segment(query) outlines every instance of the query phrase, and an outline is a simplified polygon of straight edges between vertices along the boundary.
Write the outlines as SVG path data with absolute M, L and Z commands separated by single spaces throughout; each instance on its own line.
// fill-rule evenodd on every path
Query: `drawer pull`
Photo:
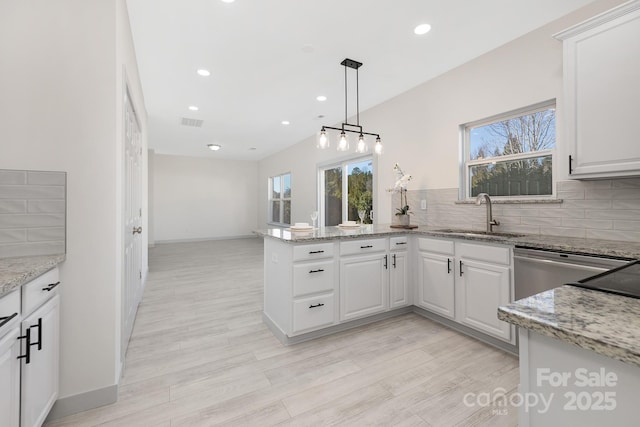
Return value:
M 4 317 L 0 317 L 0 327 L 1 327 L 8 323 L 19 314 L 17 312 L 13 314 L 14 315 Z
M 408 243 L 406 242 L 397 242 L 394 244 L 399 245 L 405 245 Z
M 309 254 L 315 254 L 324 253 L 324 250 L 318 250 L 314 251 L 309 251 Z
M 59 280 L 58 282 L 47 285 L 48 286 L 41 289 L 44 291 L 48 291 L 48 292 L 52 290 L 61 283 L 60 282 Z
M 373 248 L 373 246 L 371 245 L 367 245 L 363 246 L 360 246 L 361 249 Z
M 314 308 L 321 307 L 325 305 L 324 303 L 320 303 L 316 304 L 313 304 L 309 306 L 309 309 Z
M 315 273 L 324 272 L 324 269 L 319 269 L 315 270 L 310 270 L 309 273 L 312 274 L 310 273 Z

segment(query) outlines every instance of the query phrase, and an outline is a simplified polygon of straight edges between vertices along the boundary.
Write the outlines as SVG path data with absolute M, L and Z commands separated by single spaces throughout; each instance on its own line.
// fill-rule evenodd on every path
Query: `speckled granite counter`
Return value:
M 36 256 L 8 258 L 0 258 L 0 297 L 1 297 L 44 273 L 65 260 L 65 254 L 58 255 Z
M 635 259 L 640 259 L 640 242 L 628 242 L 594 239 L 572 238 L 557 236 L 535 235 L 504 235 L 496 234 L 492 235 L 474 234 L 444 231 L 437 228 L 420 227 L 416 229 L 410 230 L 391 228 L 389 224 L 373 224 L 354 229 L 345 229 L 338 227 L 323 227 L 310 231 L 299 232 L 281 228 L 275 228 L 256 230 L 256 234 L 263 237 L 273 238 L 292 243 L 309 242 L 316 240 L 349 239 L 355 238 L 382 237 L 401 234 L 454 238 L 506 244 L 517 246 L 541 249 L 557 250 Z
M 616 295 L 565 285 L 560 287 L 522 299 L 498 309 L 498 318 L 523 328 L 570 343 L 620 361 L 640 366 L 640 299 Z

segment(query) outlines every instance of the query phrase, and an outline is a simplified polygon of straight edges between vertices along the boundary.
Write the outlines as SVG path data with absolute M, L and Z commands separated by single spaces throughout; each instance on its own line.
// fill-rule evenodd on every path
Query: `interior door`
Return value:
M 122 307 L 121 362 L 124 363 L 126 351 L 133 327 L 138 304 L 142 296 L 142 225 L 141 221 L 142 215 L 141 161 L 142 155 L 141 132 L 139 122 L 129 94 L 127 89 L 125 96 L 124 121 L 125 133 L 124 137 L 125 167 L 124 237 L 124 275 L 122 294 Z

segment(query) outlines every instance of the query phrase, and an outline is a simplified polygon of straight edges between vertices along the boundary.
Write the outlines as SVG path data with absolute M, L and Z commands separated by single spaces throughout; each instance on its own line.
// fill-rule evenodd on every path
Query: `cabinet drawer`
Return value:
M 329 261 L 299 264 L 293 266 L 293 297 L 310 294 L 330 291 L 334 290 L 335 264 L 333 260 L 327 260 Z
M 293 303 L 293 333 L 321 327 L 333 324 L 335 320 L 334 293 L 319 296 L 296 299 Z
M 386 239 L 382 238 L 383 239 L 373 239 L 350 241 L 340 243 L 340 254 L 342 255 L 361 254 L 373 252 L 386 251 Z
M 47 300 L 57 293 L 58 286 L 51 287 L 59 282 L 58 268 L 53 268 L 22 287 L 22 313 L 23 317 L 27 316 L 35 309 L 41 305 Z M 47 291 L 50 287 L 52 291 Z
M 401 236 L 397 237 L 391 237 L 390 240 L 390 250 L 407 250 L 408 246 L 408 240 L 407 236 Z
M 293 260 L 296 261 L 309 260 L 333 257 L 334 251 L 334 243 L 321 243 L 323 244 L 302 245 L 298 245 L 294 246 L 293 251 Z
M 0 318 L 4 317 L 8 318 L 16 314 L 13 318 L 3 325 L 0 329 L 0 337 L 11 329 L 11 326 L 18 323 L 21 319 L 20 290 L 18 289 L 0 298 Z M 8 319 L 0 320 L 1 323 Z
M 459 243 L 457 255 L 462 258 L 471 259 L 493 263 L 506 265 L 510 265 L 511 261 L 510 248 L 486 245 L 482 245 L 466 243 Z
M 454 242 L 449 240 L 445 240 L 426 238 L 419 238 L 418 241 L 419 250 L 424 251 L 439 253 L 447 255 L 454 255 Z

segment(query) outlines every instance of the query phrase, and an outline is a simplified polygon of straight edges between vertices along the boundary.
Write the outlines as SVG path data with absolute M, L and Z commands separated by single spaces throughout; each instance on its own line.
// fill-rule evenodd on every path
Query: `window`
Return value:
M 269 223 L 288 225 L 291 223 L 291 176 L 289 173 L 269 178 Z
M 461 198 L 474 197 L 483 192 L 495 197 L 508 197 L 551 196 L 553 191 L 552 166 L 556 139 L 555 122 L 555 100 L 528 107 L 488 119 L 461 126 L 463 158 L 461 174 Z
M 373 160 L 370 156 L 327 166 L 320 169 L 320 190 L 321 198 L 320 202 L 321 224 L 328 226 L 337 225 L 347 220 L 360 220 L 358 211 L 364 211 L 364 223 L 373 223 Z

